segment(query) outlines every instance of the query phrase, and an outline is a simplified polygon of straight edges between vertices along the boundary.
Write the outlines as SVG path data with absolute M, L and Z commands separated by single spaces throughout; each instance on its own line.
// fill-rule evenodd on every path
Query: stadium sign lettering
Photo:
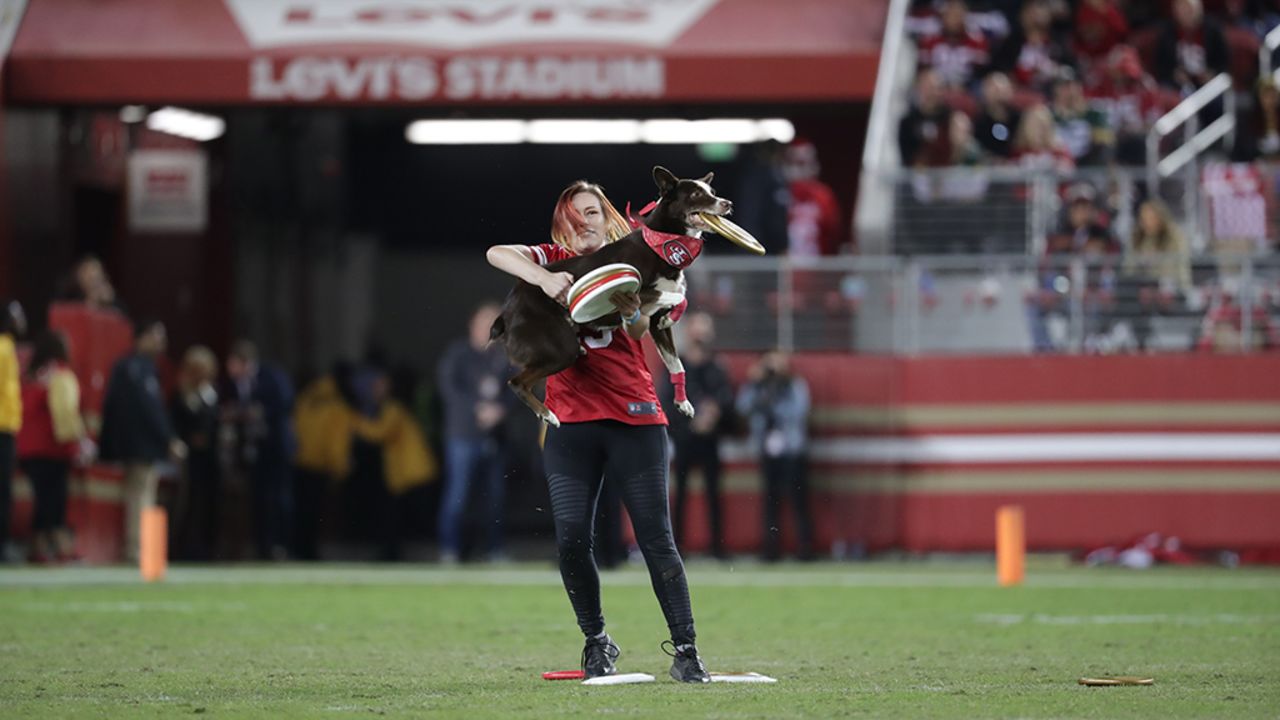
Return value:
M 450 100 L 492 100 L 586 98 L 596 99 L 661 97 L 665 89 L 665 68 L 662 59 L 654 57 L 622 58 L 536 58 L 458 57 L 443 63 L 427 58 L 369 57 L 356 59 L 303 56 L 279 63 L 269 58 L 256 58 L 250 65 L 250 98 L 262 101 L 422 101 L 440 97 Z
M 580 42 L 662 47 L 669 45 L 716 4 L 718 0 L 667 0 L 644 2 L 626 0 L 226 0 L 250 44 L 257 48 L 326 44 L 373 43 L 464 49 L 503 44 Z

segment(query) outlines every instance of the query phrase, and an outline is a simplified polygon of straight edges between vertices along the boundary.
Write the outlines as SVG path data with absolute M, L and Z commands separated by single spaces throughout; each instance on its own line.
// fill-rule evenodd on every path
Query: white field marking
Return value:
M 505 568 L 439 568 L 432 566 L 385 568 L 364 565 L 204 567 L 171 567 L 164 583 L 172 585 L 244 584 L 251 585 L 525 586 L 561 587 L 560 574 L 545 564 L 536 564 L 525 567 Z M 833 565 L 828 569 L 763 568 L 754 562 L 740 562 L 725 569 L 699 567 L 699 563 L 689 564 L 690 585 L 718 587 L 835 587 L 898 588 L 997 587 L 994 567 L 976 563 L 959 568 L 940 564 L 935 570 L 922 569 L 914 562 L 910 571 L 893 571 L 902 565 L 885 564 L 886 568 Z M 1235 571 L 1182 573 L 1150 572 L 1089 572 L 1082 568 L 1071 571 L 1029 572 L 1025 584 L 1029 588 L 1193 590 L 1280 590 L 1280 573 Z M 0 571 L 0 600 L 5 588 L 141 585 L 137 570 L 131 567 L 97 568 L 17 569 Z M 602 583 L 607 586 L 648 586 L 651 580 L 642 567 L 602 573 Z
M 1120 461 L 1280 461 L 1280 433 L 1105 433 L 1092 434 L 1064 433 L 1060 434 L 995 434 L 983 435 L 859 438 L 822 438 L 812 441 L 809 455 L 812 460 L 823 462 L 875 463 L 990 463 Z M 751 461 L 755 454 L 747 441 L 735 441 L 723 444 L 722 450 L 727 462 Z
M 1071 615 L 1052 615 L 1035 613 L 1033 614 L 979 614 L 974 616 L 974 620 L 979 623 L 1009 626 L 1027 622 L 1048 625 L 1120 625 L 1153 624 L 1204 625 L 1219 624 L 1265 624 L 1280 623 L 1280 614 L 1266 614 L 1256 615 L 1223 613 L 1202 615 L 1182 614 Z

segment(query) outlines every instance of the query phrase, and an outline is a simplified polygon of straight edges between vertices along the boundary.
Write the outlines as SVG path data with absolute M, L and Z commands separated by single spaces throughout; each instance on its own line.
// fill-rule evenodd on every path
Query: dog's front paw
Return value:
M 657 330 L 664 330 L 672 327 L 676 322 L 670 318 L 670 313 L 664 313 L 653 323 Z
M 560 422 L 557 416 L 552 412 L 548 410 L 542 417 L 542 420 L 552 427 L 560 427 Z
M 677 403 L 676 407 L 681 413 L 690 418 L 693 418 L 695 414 L 695 409 L 691 402 L 687 400 Z

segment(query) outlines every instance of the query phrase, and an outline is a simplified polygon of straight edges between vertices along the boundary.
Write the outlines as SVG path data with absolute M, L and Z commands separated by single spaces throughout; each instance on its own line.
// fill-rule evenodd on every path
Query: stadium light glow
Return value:
M 222 118 L 175 107 L 165 107 L 151 113 L 146 120 L 146 125 L 149 129 L 202 142 L 213 140 L 225 134 L 226 123 Z
M 406 129 L 406 139 L 412 144 L 438 144 L 457 145 L 480 144 L 518 144 L 527 140 L 526 122 L 519 120 L 419 120 L 411 123 Z
M 528 124 L 527 140 L 533 143 L 560 144 L 588 144 L 597 143 L 630 144 L 639 142 L 641 134 L 641 122 L 634 120 L 545 120 L 532 120 Z
M 759 135 L 757 123 L 751 120 L 735 119 L 686 120 L 680 119 L 655 119 L 645 121 L 642 126 L 642 138 L 644 142 L 656 144 L 749 143 L 757 140 Z
M 143 122 L 147 117 L 147 112 L 145 107 L 141 105 L 126 105 L 121 107 L 119 114 L 120 121 L 127 124 L 131 124 Z
M 767 119 L 759 121 L 758 125 L 761 133 L 765 138 L 774 140 L 783 143 L 790 143 L 795 137 L 795 130 L 793 125 L 789 120 L 777 118 L 775 119 Z
M 406 139 L 413 144 L 517 144 L 526 142 L 544 144 L 631 144 L 638 143 L 702 145 L 706 144 L 733 145 L 771 140 L 786 143 L 794 139 L 796 130 L 790 121 L 782 118 L 756 119 L 725 118 L 700 120 L 671 119 L 610 119 L 460 120 L 417 120 L 406 126 Z

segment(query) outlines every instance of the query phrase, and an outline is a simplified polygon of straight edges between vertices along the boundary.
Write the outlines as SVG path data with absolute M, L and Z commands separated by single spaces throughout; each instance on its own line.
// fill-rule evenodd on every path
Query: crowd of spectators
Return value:
M 905 169 L 1001 167 L 1020 168 L 1051 178 L 1049 197 L 1037 195 L 1037 229 L 1010 220 L 1016 234 L 991 222 L 1001 210 L 1029 205 L 1033 183 L 999 185 L 980 173 L 914 173 L 910 193 L 900 197 L 899 241 L 903 252 L 1012 252 L 1023 246 L 1043 256 L 1036 290 L 1027 298 L 1033 344 L 1038 351 L 1065 350 L 1067 316 L 1082 309 L 1084 350 L 1151 349 L 1154 316 L 1199 316 L 1204 322 L 1191 333 L 1195 346 L 1208 350 L 1220 345 L 1203 340 L 1240 317 L 1231 292 L 1194 287 L 1192 265 L 1195 254 L 1265 250 L 1276 234 L 1266 228 L 1274 212 L 1274 178 L 1259 168 L 1215 170 L 1187 191 L 1206 195 L 1201 211 L 1214 219 L 1191 228 L 1143 183 L 1149 131 L 1160 117 L 1221 72 L 1231 75 L 1237 107 L 1234 140 L 1211 149 L 1211 159 L 1236 162 L 1280 159 L 1280 127 L 1274 78 L 1258 74 L 1261 39 L 1280 23 L 1280 2 L 1265 0 L 1025 0 L 917 0 L 911 8 L 906 29 L 918 51 L 910 105 L 898 125 L 898 145 Z M 1219 100 L 1202 109 L 1197 120 L 1202 128 L 1226 110 Z M 1137 179 L 1120 192 L 1115 170 L 1127 167 Z M 1082 278 L 1071 265 L 1080 259 L 1086 267 Z M 1268 335 L 1253 347 L 1273 347 Z M 1043 249 L 1027 240 L 1042 236 Z
M 1240 134 L 1232 152 L 1235 159 L 1246 160 L 1280 154 L 1280 129 L 1276 121 L 1276 89 L 1272 78 L 1258 77 L 1258 52 L 1262 36 L 1280 21 L 1280 4 L 1263 0 L 1141 2 L 1120 0 L 1029 0 L 1020 3 L 997 0 L 919 0 L 912 5 L 907 27 L 918 48 L 918 67 L 911 108 L 900 124 L 899 141 L 902 163 L 907 167 L 1002 164 L 1054 168 L 1067 175 L 1075 168 L 1144 164 L 1146 132 L 1158 117 L 1219 73 L 1228 72 L 1245 100 L 1240 106 Z M 1029 119 L 1035 125 L 1024 132 L 1023 125 Z

